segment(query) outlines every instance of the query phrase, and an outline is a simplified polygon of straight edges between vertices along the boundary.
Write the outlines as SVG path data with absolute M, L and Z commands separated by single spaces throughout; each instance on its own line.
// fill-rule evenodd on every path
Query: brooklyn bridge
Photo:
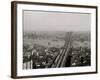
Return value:
M 65 38 L 65 42 L 63 46 L 59 49 L 54 47 L 45 49 L 41 48 L 43 49 L 40 48 L 41 50 L 32 49 L 30 50 L 31 54 L 26 56 L 23 56 L 23 69 L 32 69 L 47 68 L 55 68 L 66 67 L 81 66 L 90 66 L 90 52 L 91 54 L 90 49 L 88 49 L 84 48 L 84 49 L 81 47 L 77 50 L 74 49 L 72 43 L 73 45 L 72 35 L 73 33 L 72 32 L 68 32 L 67 34 L 66 32 Z

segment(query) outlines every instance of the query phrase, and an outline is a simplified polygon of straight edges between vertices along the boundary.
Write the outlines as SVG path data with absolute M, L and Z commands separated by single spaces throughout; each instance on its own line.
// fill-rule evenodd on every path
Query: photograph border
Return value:
M 98 62 L 98 54 L 97 53 L 98 47 L 97 43 L 98 45 L 98 31 L 97 33 L 98 29 L 98 7 L 96 6 L 84 5 L 80 5 L 66 4 L 51 3 L 34 2 L 30 2 L 22 1 L 12 1 L 11 4 L 11 77 L 16 79 L 21 78 L 30 78 L 35 77 L 33 78 L 38 77 L 45 77 L 56 76 L 60 76 L 73 75 L 88 74 L 93 74 L 98 72 L 98 64 L 97 66 Z M 95 30 L 96 34 L 96 39 L 95 37 L 96 41 L 96 71 L 92 72 L 87 72 L 73 73 L 69 73 L 57 74 L 43 75 L 39 75 L 25 76 L 17 76 L 17 4 L 26 4 L 31 5 L 29 4 L 33 5 L 31 4 L 38 5 L 43 5 L 52 6 L 67 7 L 74 7 L 79 8 L 77 7 L 82 8 L 91 8 L 96 9 L 96 26 L 95 24 L 96 28 L 96 32 Z

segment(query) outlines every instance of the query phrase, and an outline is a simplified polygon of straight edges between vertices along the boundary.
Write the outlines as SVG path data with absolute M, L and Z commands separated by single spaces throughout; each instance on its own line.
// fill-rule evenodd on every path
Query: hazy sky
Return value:
M 56 31 L 54 30 L 59 31 L 90 31 L 91 25 L 91 15 L 89 14 L 71 13 L 62 13 L 58 12 L 60 13 L 55 12 L 51 12 L 37 11 L 24 11 L 24 16 L 23 21 L 24 19 L 23 23 L 24 21 L 23 25 L 24 23 L 24 31 L 33 31 L 31 30 L 36 31 Z

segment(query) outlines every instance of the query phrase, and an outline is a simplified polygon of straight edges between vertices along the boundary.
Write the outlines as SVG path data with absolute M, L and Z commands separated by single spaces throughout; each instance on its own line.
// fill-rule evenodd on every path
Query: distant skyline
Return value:
M 24 31 L 90 31 L 91 29 L 91 16 L 90 14 L 74 13 L 67 13 L 67 12 L 65 13 L 61 12 L 63 13 L 58 12 L 54 12 L 40 11 L 24 11 L 23 20 L 24 20 L 23 23 L 24 26 L 23 27 Z

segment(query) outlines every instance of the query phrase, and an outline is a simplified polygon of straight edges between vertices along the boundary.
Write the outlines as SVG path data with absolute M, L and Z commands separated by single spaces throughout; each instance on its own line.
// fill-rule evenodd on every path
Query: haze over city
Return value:
M 24 19 L 23 23 L 24 25 L 24 31 L 90 31 L 91 27 L 91 16 L 90 14 L 76 13 L 69 13 L 65 12 L 67 13 L 59 12 L 54 12 L 38 11 L 23 11 L 24 13 L 23 17 L 24 16 L 23 20 Z

